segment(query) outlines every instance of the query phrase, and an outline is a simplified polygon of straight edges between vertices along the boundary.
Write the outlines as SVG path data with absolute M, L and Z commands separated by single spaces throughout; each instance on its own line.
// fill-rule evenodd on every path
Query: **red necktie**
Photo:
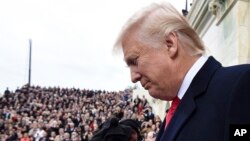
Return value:
M 178 106 L 180 102 L 180 99 L 177 97 L 175 97 L 172 102 L 171 107 L 170 107 L 166 117 L 165 129 L 166 128 L 171 119 L 174 114 L 174 113 Z

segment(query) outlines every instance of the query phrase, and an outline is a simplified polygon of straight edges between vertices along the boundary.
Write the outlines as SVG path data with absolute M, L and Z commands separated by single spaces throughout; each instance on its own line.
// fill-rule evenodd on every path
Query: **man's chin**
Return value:
M 162 99 L 160 97 L 160 93 L 155 91 L 151 89 L 148 90 L 148 91 L 151 97 L 158 99 Z

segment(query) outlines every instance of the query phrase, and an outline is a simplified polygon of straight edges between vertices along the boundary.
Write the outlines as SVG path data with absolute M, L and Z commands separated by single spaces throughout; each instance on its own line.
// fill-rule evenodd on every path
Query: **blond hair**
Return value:
M 131 33 L 135 33 L 133 37 L 137 39 L 140 43 L 147 44 L 151 46 L 156 48 L 161 46 L 165 41 L 165 37 L 171 33 L 171 32 L 175 32 L 178 36 L 179 43 L 184 49 L 192 54 L 192 55 L 201 54 L 205 52 L 205 48 L 202 41 L 198 35 L 195 31 L 189 24 L 186 20 L 184 16 L 183 16 L 169 3 L 164 3 L 158 4 L 154 3 L 138 12 L 133 16 L 129 19 L 121 31 L 120 35 L 119 35 L 114 47 L 115 50 L 121 48 L 123 41 L 130 37 Z

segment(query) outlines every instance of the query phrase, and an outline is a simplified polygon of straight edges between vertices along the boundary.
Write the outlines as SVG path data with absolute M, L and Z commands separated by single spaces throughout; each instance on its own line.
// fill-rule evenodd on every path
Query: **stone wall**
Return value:
M 205 45 L 207 48 L 207 54 L 212 55 L 218 60 L 225 66 L 228 66 L 237 64 L 250 63 L 250 21 L 249 23 L 250 13 L 249 0 L 201 0 L 197 1 L 193 1 L 193 5 L 191 9 L 187 18 L 191 25 L 195 28 L 197 32 L 203 40 Z M 217 8 L 211 9 L 212 6 L 216 5 L 217 3 Z

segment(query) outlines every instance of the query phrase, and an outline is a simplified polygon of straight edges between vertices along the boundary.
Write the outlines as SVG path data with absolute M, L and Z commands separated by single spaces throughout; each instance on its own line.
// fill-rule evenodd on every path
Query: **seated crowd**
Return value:
M 133 119 L 139 122 L 141 126 L 141 132 L 142 140 L 151 141 L 155 139 L 155 137 L 159 130 L 161 122 L 160 118 L 152 113 L 152 109 L 145 97 L 142 98 L 136 97 L 133 101 L 132 96 L 132 91 L 128 90 L 117 92 L 110 92 L 98 90 L 89 90 L 83 89 L 83 90 L 72 88 L 43 88 L 39 86 L 32 86 L 30 87 L 25 86 L 19 88 L 13 92 L 7 91 L 4 94 L 0 99 L 0 137 L 1 141 L 47 141 L 89 141 L 102 123 L 104 123 L 108 118 L 116 116 L 119 120 L 128 119 Z

